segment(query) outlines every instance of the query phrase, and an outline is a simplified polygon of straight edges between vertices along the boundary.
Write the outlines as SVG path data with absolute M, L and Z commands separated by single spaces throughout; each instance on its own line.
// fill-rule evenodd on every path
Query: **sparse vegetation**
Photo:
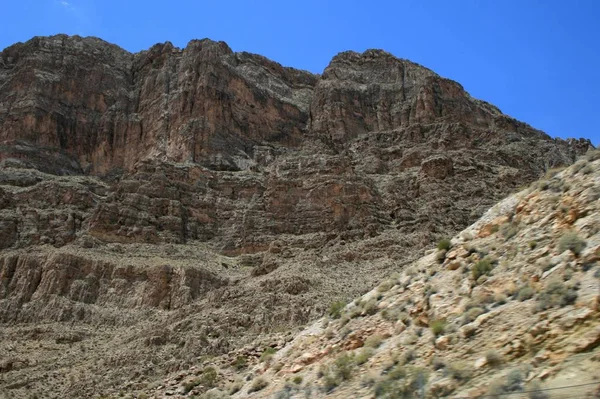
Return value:
M 394 283 L 394 282 L 390 280 L 387 280 L 383 282 L 377 287 L 377 291 L 380 292 L 386 292 L 390 290 L 393 287 Z
M 423 396 L 425 387 L 428 380 L 428 374 L 426 370 L 421 368 L 408 368 L 398 365 L 390 370 L 383 380 L 379 381 L 374 388 L 375 397 L 380 398 L 398 399 L 403 398 L 419 398 Z
M 571 250 L 574 254 L 578 256 L 583 250 L 586 246 L 586 241 L 580 238 L 576 232 L 571 231 L 564 234 L 559 240 L 558 245 L 558 249 L 561 254 L 567 250 Z
M 445 319 L 439 319 L 433 321 L 430 326 L 431 330 L 435 336 L 439 336 L 445 332 L 446 324 L 447 324 Z
M 520 301 L 524 301 L 533 298 L 535 294 L 535 290 L 530 286 L 525 286 L 520 289 L 517 294 L 517 299 Z
M 548 309 L 552 307 L 561 306 L 565 306 L 574 303 L 577 298 L 577 293 L 575 289 L 568 287 L 561 281 L 551 281 L 543 291 L 538 294 L 536 310 L 540 311 Z
M 452 244 L 450 240 L 448 239 L 443 239 L 439 241 L 437 245 L 437 249 L 440 250 L 448 251 L 452 246 Z
M 355 356 L 355 363 L 358 365 L 362 365 L 364 364 L 370 359 L 374 352 L 374 349 L 371 347 L 364 347 L 360 352 L 360 353 Z
M 364 346 L 368 348 L 372 348 L 374 349 L 378 348 L 381 344 L 383 340 L 383 336 L 376 334 L 368 337 L 365 341 Z
M 462 381 L 463 382 L 467 381 L 472 377 L 473 371 L 471 367 L 465 363 L 461 362 L 455 362 L 447 365 L 446 369 L 450 377 L 458 381 Z
M 271 360 L 273 356 L 277 351 L 277 349 L 271 347 L 267 347 L 263 352 L 260 357 L 260 360 L 264 362 L 267 362 Z
M 259 391 L 267 387 L 269 383 L 262 378 L 257 378 L 252 384 L 248 391 L 250 393 Z
M 471 269 L 474 280 L 478 280 L 481 276 L 485 275 L 489 275 L 493 268 L 492 262 L 490 258 L 485 258 L 477 262 Z
M 345 303 L 341 301 L 336 301 L 332 303 L 331 304 L 329 308 L 328 313 L 328 314 L 331 318 L 336 319 L 340 318 L 342 314 L 342 312 L 345 306 Z
M 494 398 L 498 398 L 509 393 L 520 391 L 522 390 L 523 377 L 521 371 L 517 369 L 513 369 L 507 374 L 505 378 L 496 381 L 491 384 L 488 390 L 488 395 Z
M 378 312 L 377 302 L 374 298 L 369 300 L 361 303 L 361 306 L 365 315 L 373 315 Z
M 245 356 L 238 356 L 234 362 L 233 365 L 234 368 L 239 371 L 245 369 L 247 366 L 247 360 Z
M 296 375 L 298 376 L 294 376 L 294 378 L 292 380 L 293 383 L 297 385 L 300 385 L 303 381 L 303 377 L 300 375 Z

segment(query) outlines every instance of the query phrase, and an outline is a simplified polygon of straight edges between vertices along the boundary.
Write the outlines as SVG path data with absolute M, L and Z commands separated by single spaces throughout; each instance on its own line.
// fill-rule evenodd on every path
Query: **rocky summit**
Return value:
M 401 336 L 400 319 L 415 345 L 427 352 L 418 358 L 429 361 L 437 346 L 454 347 L 456 358 L 467 359 L 483 345 L 460 342 L 459 331 L 473 327 L 473 337 L 496 312 L 504 324 L 493 326 L 495 344 L 511 341 L 513 331 L 500 341 L 513 313 L 534 320 L 520 309 L 545 292 L 544 277 L 510 262 L 550 258 L 554 270 L 584 278 L 597 260 L 582 264 L 578 252 L 557 252 L 549 234 L 531 239 L 541 254 L 534 259 L 517 244 L 509 251 L 494 242 L 500 229 L 513 229 L 539 222 L 533 200 L 519 213 L 502 215 L 507 221 L 486 227 L 485 250 L 454 238 L 443 255 L 417 260 L 442 239 L 452 237 L 478 219 L 498 201 L 530 184 L 553 168 L 565 167 L 593 148 L 587 139 L 555 139 L 502 113 L 497 107 L 470 96 L 461 85 L 417 64 L 378 50 L 338 53 L 320 75 L 285 67 L 256 54 L 234 53 L 224 42 L 193 40 L 182 50 L 167 42 L 134 54 L 96 38 L 59 35 L 16 44 L 0 52 L 0 397 L 47 398 L 200 396 L 208 397 L 295 394 L 284 379 L 305 380 L 307 396 L 373 397 L 368 384 L 346 383 L 352 374 L 322 371 L 337 385 L 323 385 L 315 374 L 296 374 L 345 350 L 362 347 L 368 335 Z M 580 167 L 581 174 L 565 173 L 561 190 L 556 180 L 546 180 L 549 189 L 535 201 L 546 201 L 548 195 L 569 207 L 557 222 L 591 236 L 579 224 L 596 211 L 578 203 L 583 186 L 595 191 L 596 160 Z M 573 352 L 566 336 L 572 331 L 594 335 L 573 326 L 592 325 L 598 308 L 589 311 L 560 332 L 542 362 L 566 358 Z M 490 309 L 492 302 L 462 303 L 490 294 L 514 295 L 507 282 L 531 289 L 531 297 Z M 419 376 L 436 395 L 481 391 L 486 379 L 451 381 L 436 391 Z M 456 335 L 434 333 L 441 342 L 429 347 L 428 326 L 437 321 Z M 566 306 L 577 306 L 573 284 L 563 277 Z M 577 298 L 593 298 L 593 280 L 582 280 Z M 390 286 L 350 306 L 345 304 L 379 284 Z M 371 355 L 393 357 L 400 352 L 376 344 Z M 313 323 L 328 312 L 335 320 L 322 332 Z M 503 361 L 518 359 L 514 353 L 532 350 L 528 342 L 499 358 Z M 305 351 L 305 361 L 284 357 L 291 351 Z M 481 261 L 481 276 L 471 277 L 472 263 Z M 552 291 L 541 314 L 556 307 Z M 469 312 L 469 321 L 458 327 L 458 313 Z M 378 373 L 378 365 L 367 359 L 360 364 Z M 391 301 L 411 304 L 398 311 Z M 374 319 L 388 307 L 386 319 Z M 592 350 L 592 343 L 576 353 Z

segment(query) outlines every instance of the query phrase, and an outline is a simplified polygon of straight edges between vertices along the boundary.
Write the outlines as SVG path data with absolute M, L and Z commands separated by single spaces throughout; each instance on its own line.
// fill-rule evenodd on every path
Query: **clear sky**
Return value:
M 3 2 L 0 29 L 0 49 L 35 36 L 62 33 L 99 37 L 133 51 L 145 49 L 155 43 L 169 41 L 182 48 L 190 39 L 207 37 L 227 42 L 233 50 L 260 53 L 287 66 L 321 72 L 336 53 L 346 50 L 362 51 L 369 48 L 380 48 L 428 67 L 441 75 L 458 81 L 474 96 L 495 104 L 504 112 L 554 136 L 591 138 L 595 145 L 600 144 L 599 113 L 600 107 L 600 0 L 343 0 L 263 0 L 204 1 L 200 0 L 20 0 Z

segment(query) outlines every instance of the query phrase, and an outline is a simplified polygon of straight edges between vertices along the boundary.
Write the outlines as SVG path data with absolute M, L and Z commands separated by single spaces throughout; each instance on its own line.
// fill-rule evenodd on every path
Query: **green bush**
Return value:
M 561 281 L 551 281 L 546 287 L 538 296 L 536 310 L 539 311 L 558 306 L 564 306 L 572 304 L 577 300 L 577 293 L 575 289 L 568 287 Z
M 340 318 L 343 310 L 345 306 L 345 303 L 341 301 L 334 301 L 330 306 L 328 311 L 328 315 L 334 319 L 336 319 Z
M 259 391 L 267 387 L 268 386 L 268 382 L 261 378 L 257 378 L 252 384 L 250 388 L 248 389 L 248 393 L 251 393 Z
M 428 379 L 428 374 L 426 370 L 421 368 L 407 368 L 400 366 L 396 366 L 387 374 L 385 378 L 374 386 L 374 393 L 376 398 L 399 399 L 415 399 L 423 397 L 424 392 Z
M 438 242 L 437 247 L 438 250 L 449 250 L 452 246 L 451 241 L 448 239 L 443 239 Z
M 521 371 L 517 369 L 513 369 L 507 374 L 505 378 L 501 379 L 495 381 L 490 384 L 488 391 L 488 396 L 495 398 L 500 398 L 505 396 L 511 393 L 523 390 L 522 383 L 523 385 L 523 377 Z
M 535 294 L 535 290 L 530 286 L 527 286 L 523 287 L 518 291 L 517 298 L 520 301 L 524 301 L 533 298 Z
M 362 303 L 363 312 L 367 315 L 372 315 L 376 314 L 378 310 L 377 301 L 374 299 L 369 299 L 371 300 Z
M 235 361 L 234 360 L 233 367 L 237 370 L 241 370 L 246 368 L 247 366 L 247 361 L 246 357 L 242 356 L 238 356 Z
M 261 361 L 269 361 L 277 351 L 277 349 L 270 347 L 269 347 L 265 349 L 261 355 L 260 358 Z
M 303 381 L 303 377 L 299 375 L 298 375 L 296 376 L 292 379 L 292 382 L 297 385 L 300 385 Z
M 485 275 L 489 275 L 493 268 L 492 261 L 488 258 L 483 258 L 475 264 L 472 268 L 472 274 L 474 279 L 477 280 L 482 276 Z
M 445 319 L 439 319 L 433 321 L 430 326 L 431 330 L 435 336 L 439 336 L 445 332 L 446 324 L 447 324 Z
M 206 386 L 207 387 L 212 387 L 216 386 L 218 375 L 217 371 L 215 368 L 211 367 L 206 367 L 203 371 L 201 377 L 200 377 L 202 385 Z
M 567 232 L 559 239 L 558 246 L 559 252 L 562 253 L 567 250 L 571 250 L 575 255 L 579 255 L 583 250 L 586 246 L 586 241 L 579 237 L 576 232 Z
M 394 281 L 390 280 L 387 280 L 383 282 L 377 287 L 377 291 L 380 292 L 386 292 L 390 290 L 394 285 L 395 284 Z
M 366 347 L 375 348 L 373 349 L 378 348 L 381 344 L 383 340 L 382 336 L 378 334 L 375 334 L 370 336 L 365 340 L 364 345 Z
M 358 365 L 362 365 L 366 363 L 374 353 L 374 349 L 370 347 L 366 347 L 362 349 L 360 353 L 356 355 L 354 360 L 357 366 Z
M 450 377 L 458 381 L 468 381 L 472 377 L 473 373 L 472 368 L 468 365 L 462 362 L 456 362 L 449 365 L 447 365 L 446 369 Z
M 343 353 L 335 360 L 334 365 L 334 372 L 335 376 L 339 377 L 342 381 L 351 379 L 354 369 L 355 365 L 353 356 L 347 353 Z

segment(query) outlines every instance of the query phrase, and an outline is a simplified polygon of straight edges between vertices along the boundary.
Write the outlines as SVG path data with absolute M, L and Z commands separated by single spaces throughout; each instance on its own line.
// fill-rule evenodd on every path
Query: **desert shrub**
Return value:
M 524 301 L 533 298 L 535 294 L 535 290 L 530 286 L 525 286 L 520 289 L 517 294 L 517 299 L 520 301 Z
M 532 250 L 536 248 L 537 246 L 537 242 L 535 241 L 529 241 L 528 244 L 529 248 Z
M 559 252 L 562 253 L 567 250 L 571 250 L 575 255 L 579 255 L 583 250 L 586 246 L 586 242 L 578 236 L 576 232 L 567 232 L 559 239 L 558 246 Z
M 396 366 L 386 375 L 384 379 L 375 384 L 374 389 L 375 397 L 380 398 L 382 397 L 390 399 L 401 399 L 419 398 L 423 396 L 423 392 L 428 380 L 428 375 L 427 371 L 421 368 L 407 368 L 400 366 Z
M 476 280 L 480 277 L 484 275 L 489 275 L 493 268 L 492 261 L 488 258 L 484 258 L 479 261 L 473 266 L 471 271 L 474 279 Z
M 377 287 L 377 291 L 380 292 L 386 292 L 390 290 L 394 285 L 394 281 L 388 280 L 387 280 L 383 282 Z
M 398 360 L 398 364 L 403 365 L 405 365 L 415 360 L 416 356 L 416 352 L 412 349 L 410 349 L 402 354 L 402 355 Z
M 200 377 L 199 378 L 200 384 L 201 384 L 206 387 L 211 387 L 209 388 L 215 387 L 217 383 L 218 375 L 217 370 L 213 367 L 208 367 L 204 368 Z
M 447 365 L 446 369 L 450 377 L 458 381 L 468 381 L 471 377 L 473 373 L 472 368 L 468 365 L 462 362 L 456 362 L 451 364 Z
M 335 360 L 334 365 L 334 374 L 343 381 L 343 380 L 347 380 L 351 379 L 352 375 L 355 365 L 353 356 L 347 353 L 343 353 Z
M 469 323 L 473 321 L 479 316 L 484 313 L 486 313 L 484 309 L 480 307 L 473 307 L 475 308 L 470 308 L 463 316 L 463 323 L 465 324 Z
M 362 306 L 364 314 L 369 315 L 373 315 L 377 313 L 378 309 L 377 305 L 377 301 L 374 299 L 372 299 L 363 303 L 362 302 Z
M 294 377 L 292 380 L 293 383 L 297 385 L 300 385 L 303 381 L 303 377 L 299 375 L 295 376 Z
M 522 385 L 523 381 L 523 377 L 521 371 L 517 369 L 509 371 L 505 378 L 494 381 L 490 386 L 488 390 L 488 395 L 494 398 L 499 398 L 510 393 L 520 391 L 523 389 Z
M 269 347 L 265 349 L 261 355 L 260 358 L 261 361 L 270 361 L 273 356 L 277 351 L 277 349 L 270 347 Z
M 331 318 L 336 319 L 340 318 L 343 310 L 345 306 L 345 303 L 341 301 L 334 301 L 329 307 L 328 314 Z
M 447 324 L 445 319 L 439 319 L 433 321 L 430 326 L 431 330 L 435 336 L 439 336 L 445 332 L 446 324 Z
M 344 352 L 338 357 L 330 367 L 319 369 L 317 376 L 323 379 L 323 388 L 326 393 L 330 392 L 338 386 L 343 381 L 352 379 L 353 372 L 356 365 L 354 356 Z
M 575 289 L 567 286 L 562 281 L 551 281 L 543 291 L 538 294 L 536 309 L 538 311 L 545 310 L 553 307 L 573 304 L 577 298 L 577 293 Z
M 359 354 L 356 355 L 354 360 L 356 364 L 357 365 L 362 365 L 366 363 L 374 353 L 374 349 L 370 347 L 366 347 L 361 350 Z
M 247 366 L 247 360 L 245 356 L 238 356 L 234 362 L 233 365 L 234 368 L 239 371 L 245 369 Z
M 195 380 L 188 381 L 183 384 L 183 393 L 186 394 L 193 390 L 196 386 L 200 385 L 201 383 L 199 379 L 193 379 Z
M 226 385 L 226 389 L 230 396 L 240 391 L 244 385 L 242 380 L 241 379 L 237 379 L 232 382 L 231 382 Z
M 365 340 L 364 345 L 365 347 L 372 348 L 378 348 L 381 344 L 383 340 L 383 336 L 376 334 L 370 336 Z
M 392 322 L 394 322 L 398 320 L 401 313 L 401 312 L 399 308 L 386 308 L 388 309 L 384 309 L 381 313 L 382 318 L 387 321 Z
M 438 250 L 445 250 L 445 251 L 449 250 L 452 246 L 451 241 L 448 239 L 443 239 L 438 242 L 437 247 Z
M 252 384 L 248 391 L 250 393 L 259 391 L 267 387 L 269 383 L 262 378 L 257 378 Z
M 488 365 L 492 367 L 496 367 L 502 364 L 503 360 L 501 354 L 496 351 L 492 350 L 488 350 L 485 355 L 486 361 Z
M 340 379 L 330 372 L 327 372 L 323 377 L 323 388 L 326 393 L 330 392 L 337 387 L 341 383 Z

